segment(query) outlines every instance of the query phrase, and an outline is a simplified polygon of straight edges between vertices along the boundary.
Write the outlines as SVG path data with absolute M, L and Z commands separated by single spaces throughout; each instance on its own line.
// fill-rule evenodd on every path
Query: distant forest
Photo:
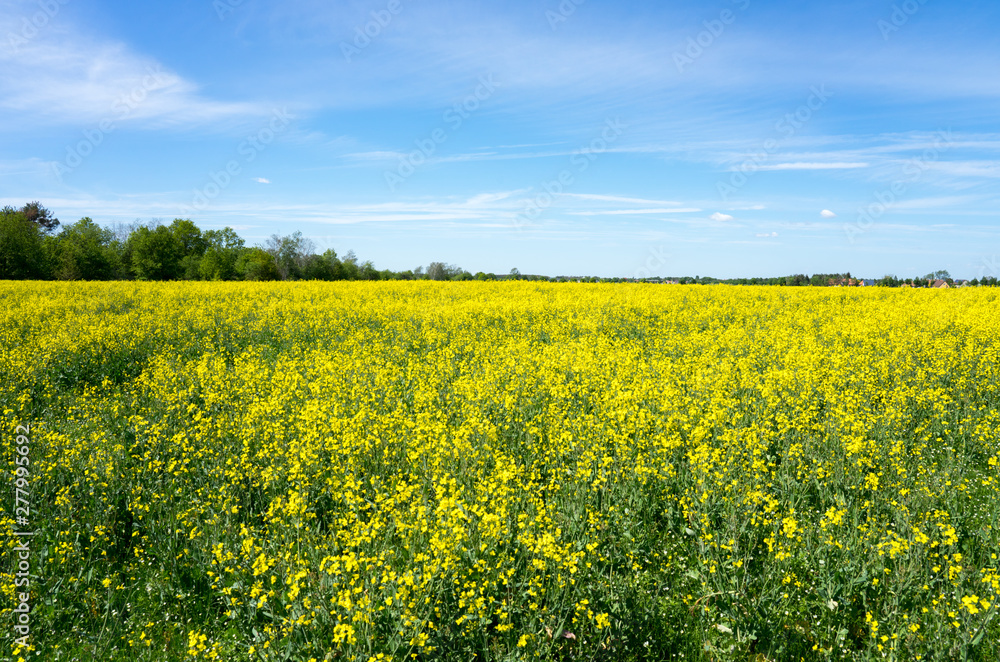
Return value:
M 0 279 L 67 280 L 220 280 L 224 281 L 313 280 L 525 280 L 601 282 L 652 282 L 657 283 L 804 286 L 848 286 L 870 284 L 893 287 L 931 287 L 935 281 L 954 283 L 946 271 L 908 279 L 886 276 L 876 281 L 860 281 L 849 273 L 804 275 L 769 278 L 718 279 L 707 277 L 602 278 L 595 276 L 546 276 L 522 274 L 515 268 L 503 275 L 480 272 L 474 274 L 454 265 L 441 262 L 400 272 L 377 269 L 371 261 L 360 262 L 351 250 L 341 258 L 332 248 L 317 254 L 313 243 L 297 232 L 287 236 L 274 235 L 261 246 L 248 246 L 232 228 L 202 231 L 191 220 L 177 219 L 168 225 L 156 223 L 120 225 L 112 229 L 102 227 L 87 216 L 70 225 L 62 225 L 52 212 L 36 201 L 19 208 L 9 207 L 0 208 Z M 970 281 L 968 285 L 997 286 L 997 277 Z

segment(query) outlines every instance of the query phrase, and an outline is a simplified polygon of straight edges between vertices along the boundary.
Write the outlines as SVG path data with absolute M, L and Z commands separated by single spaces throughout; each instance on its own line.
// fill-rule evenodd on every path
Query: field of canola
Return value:
M 999 659 L 1000 384 L 1000 302 L 994 289 L 955 291 L 503 283 L 69 284 L 0 282 L 0 432 L 3 436 L 5 553 L 0 561 L 0 658 L 16 660 L 588 660 Z M 31 635 L 28 650 L 15 643 L 15 436 L 30 423 Z

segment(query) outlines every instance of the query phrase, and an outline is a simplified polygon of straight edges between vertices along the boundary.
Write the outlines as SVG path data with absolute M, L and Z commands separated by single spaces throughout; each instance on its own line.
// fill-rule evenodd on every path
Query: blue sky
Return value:
M 103 224 L 186 217 L 206 228 L 233 226 L 250 244 L 299 230 L 321 249 L 352 250 L 382 268 L 407 269 L 441 260 L 475 271 L 607 276 L 692 275 L 727 277 L 849 271 L 856 275 L 910 277 L 945 268 L 958 278 L 1000 273 L 1000 35 L 1000 4 L 927 0 L 849 2 L 547 0 L 502 2 L 189 0 L 161 3 L 73 0 L 0 0 L 0 205 L 40 200 L 66 224 L 86 215 Z

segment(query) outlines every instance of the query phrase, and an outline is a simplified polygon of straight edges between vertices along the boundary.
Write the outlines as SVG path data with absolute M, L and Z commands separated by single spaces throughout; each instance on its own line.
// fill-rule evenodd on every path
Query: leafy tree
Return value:
M 887 274 L 875 284 L 878 286 L 885 287 L 898 287 L 904 282 L 894 275 L 890 274 Z
M 205 251 L 208 247 L 208 243 L 201 231 L 191 220 L 185 219 L 175 219 L 168 228 L 180 244 L 184 255 L 203 255 Z
M 303 268 L 302 278 L 306 280 L 322 280 L 326 281 L 335 280 L 334 273 L 331 262 L 323 255 L 314 254 L 307 257 L 305 264 Z M 339 259 L 337 263 L 339 267 Z
M 152 226 L 140 226 L 130 235 L 128 243 L 131 250 L 131 268 L 138 280 L 174 280 L 181 274 L 181 263 L 183 256 L 183 245 L 170 228 L 162 225 Z
M 181 247 L 181 255 L 179 276 L 185 279 L 192 280 L 198 279 L 201 275 L 200 270 L 200 262 L 207 248 L 207 243 L 201 231 L 192 221 L 184 219 L 176 219 L 170 224 L 169 229 Z
M 113 232 L 98 225 L 88 216 L 64 228 L 54 239 L 53 266 L 53 277 L 63 280 L 112 280 L 119 274 L 118 266 L 119 257 Z
M 231 280 L 237 277 L 236 263 L 245 249 L 244 241 L 236 233 L 232 228 L 226 227 L 220 230 L 208 230 L 202 235 L 205 245 L 205 250 L 198 264 L 198 273 L 200 278 L 207 280 Z
M 236 264 L 236 272 L 242 279 L 252 281 L 260 281 L 279 280 L 281 276 L 273 255 L 264 249 L 257 247 L 253 247 L 243 252 Z
M 365 262 L 359 267 L 358 276 L 359 280 L 381 280 L 381 274 L 375 267 L 371 260 Z
M 304 270 L 303 277 L 307 279 L 324 280 L 341 280 L 345 278 L 344 267 L 335 250 L 331 248 L 326 250 L 322 255 L 313 254 L 308 257 Z
M 28 220 L 22 211 L 8 206 L 0 209 L 0 279 L 40 279 L 46 276 L 46 262 L 41 233 L 38 225 Z

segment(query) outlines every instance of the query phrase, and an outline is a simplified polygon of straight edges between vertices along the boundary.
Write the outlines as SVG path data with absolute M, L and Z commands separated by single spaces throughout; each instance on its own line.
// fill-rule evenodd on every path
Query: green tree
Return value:
M 178 276 L 188 280 L 194 280 L 200 278 L 200 262 L 207 248 L 207 243 L 203 236 L 201 231 L 192 221 L 184 219 L 175 219 L 168 228 L 181 248 L 181 256 Z
M 46 276 L 46 261 L 41 232 L 38 225 L 28 220 L 21 211 L 8 206 L 0 209 L 0 279 L 40 279 Z
M 221 230 L 209 230 L 204 233 L 203 237 L 206 247 L 198 265 L 199 276 L 206 280 L 231 280 L 237 277 L 237 263 L 245 249 L 245 243 L 232 228 L 226 227 Z
M 53 240 L 54 247 L 52 259 L 53 277 L 64 280 L 112 280 L 118 275 L 118 264 L 119 257 L 115 249 L 113 232 L 98 225 L 88 216 L 64 228 Z
M 152 228 L 148 226 L 140 226 L 130 235 L 128 243 L 131 251 L 131 268 L 138 280 L 174 280 L 181 274 L 181 261 L 183 257 L 183 245 L 169 227 L 158 225 Z
M 272 254 L 260 247 L 254 247 L 242 252 L 236 266 L 237 274 L 245 280 L 254 281 L 260 281 L 279 280 L 281 276 Z
M 335 250 L 331 248 L 326 251 L 321 255 L 315 254 L 308 256 L 303 272 L 303 278 L 311 280 L 342 280 L 344 277 L 344 272 L 342 264 Z
M 381 280 L 381 274 L 375 267 L 372 261 L 368 260 L 359 266 L 358 277 L 361 280 Z

